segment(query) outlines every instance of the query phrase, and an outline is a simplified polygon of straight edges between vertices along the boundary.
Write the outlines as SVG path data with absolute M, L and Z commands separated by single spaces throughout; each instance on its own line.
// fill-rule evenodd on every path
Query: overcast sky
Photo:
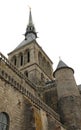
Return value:
M 29 11 L 28 5 L 31 6 L 32 10 L 32 14 L 33 20 L 36 30 L 38 32 L 38 36 L 39 38 L 37 40 L 39 44 L 43 49 L 49 57 L 50 57 L 54 64 L 53 67 L 55 71 L 55 69 L 57 65 L 59 60 L 59 55 L 63 61 L 69 66 L 73 68 L 75 71 L 75 76 L 77 84 L 80 84 L 81 82 L 81 0 L 0 0 L 0 50 L 6 57 L 7 55 L 7 53 L 11 52 L 17 45 L 21 43 L 24 38 L 23 34 L 25 33 L 26 27 L 28 23 Z

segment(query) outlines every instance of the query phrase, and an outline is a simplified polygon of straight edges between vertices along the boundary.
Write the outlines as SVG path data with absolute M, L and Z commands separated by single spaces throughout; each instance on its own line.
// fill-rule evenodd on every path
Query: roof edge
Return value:
M 63 69 L 67 69 L 67 68 L 72 70 L 74 75 L 74 69 L 70 67 L 66 66 L 64 67 L 59 68 L 54 71 L 53 75 L 55 78 L 55 73 L 60 70 Z

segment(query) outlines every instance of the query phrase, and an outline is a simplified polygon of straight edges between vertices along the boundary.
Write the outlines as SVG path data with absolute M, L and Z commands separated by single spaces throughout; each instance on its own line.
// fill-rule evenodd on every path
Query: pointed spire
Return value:
M 59 60 L 60 62 L 61 58 L 59 55 Z
M 72 70 L 74 74 L 74 70 L 63 62 L 60 58 L 59 61 L 59 62 L 56 69 L 53 74 L 54 77 L 56 72 L 57 71 L 61 69 L 66 68 L 67 68 Z
M 29 7 L 30 12 L 29 13 L 29 25 L 33 25 L 33 23 L 31 11 L 31 7 Z
M 36 40 L 37 36 L 37 34 L 35 30 L 35 27 L 33 23 L 32 17 L 31 8 L 29 6 L 29 19 L 28 23 L 25 34 L 23 35 L 25 35 L 25 39 L 15 48 L 15 50 L 20 48 L 33 41 L 34 40 Z
M 58 62 L 57 69 L 58 69 L 66 67 L 68 67 L 60 58 L 59 60 L 59 64 Z
M 31 8 L 29 6 L 29 20 L 26 30 L 25 36 L 25 40 L 30 39 L 32 40 L 37 38 L 37 35 L 34 24 L 33 23 L 32 17 Z

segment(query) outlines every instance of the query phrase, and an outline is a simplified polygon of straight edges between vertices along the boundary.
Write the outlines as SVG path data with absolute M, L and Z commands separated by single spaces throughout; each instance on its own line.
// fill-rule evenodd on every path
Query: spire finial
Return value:
M 32 24 L 33 26 L 33 23 L 31 11 L 31 8 L 28 4 L 29 12 L 29 24 Z
M 61 56 L 59 56 L 59 61 L 61 61 Z
M 28 5 L 29 10 L 31 11 L 31 7 Z

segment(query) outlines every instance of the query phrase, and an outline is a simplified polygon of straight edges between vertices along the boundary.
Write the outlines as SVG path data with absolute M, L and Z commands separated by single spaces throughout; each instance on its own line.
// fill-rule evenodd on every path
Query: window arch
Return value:
M 23 54 L 21 52 L 19 55 L 20 62 L 20 66 L 24 65 L 23 64 Z
M 0 130 L 8 130 L 9 126 L 9 117 L 6 113 L 2 112 L 1 114 L 0 112 Z
M 27 53 L 27 62 L 30 62 L 30 50 L 28 48 Z
M 31 62 L 30 61 L 30 51 L 31 50 L 27 49 L 24 54 L 24 64 Z

